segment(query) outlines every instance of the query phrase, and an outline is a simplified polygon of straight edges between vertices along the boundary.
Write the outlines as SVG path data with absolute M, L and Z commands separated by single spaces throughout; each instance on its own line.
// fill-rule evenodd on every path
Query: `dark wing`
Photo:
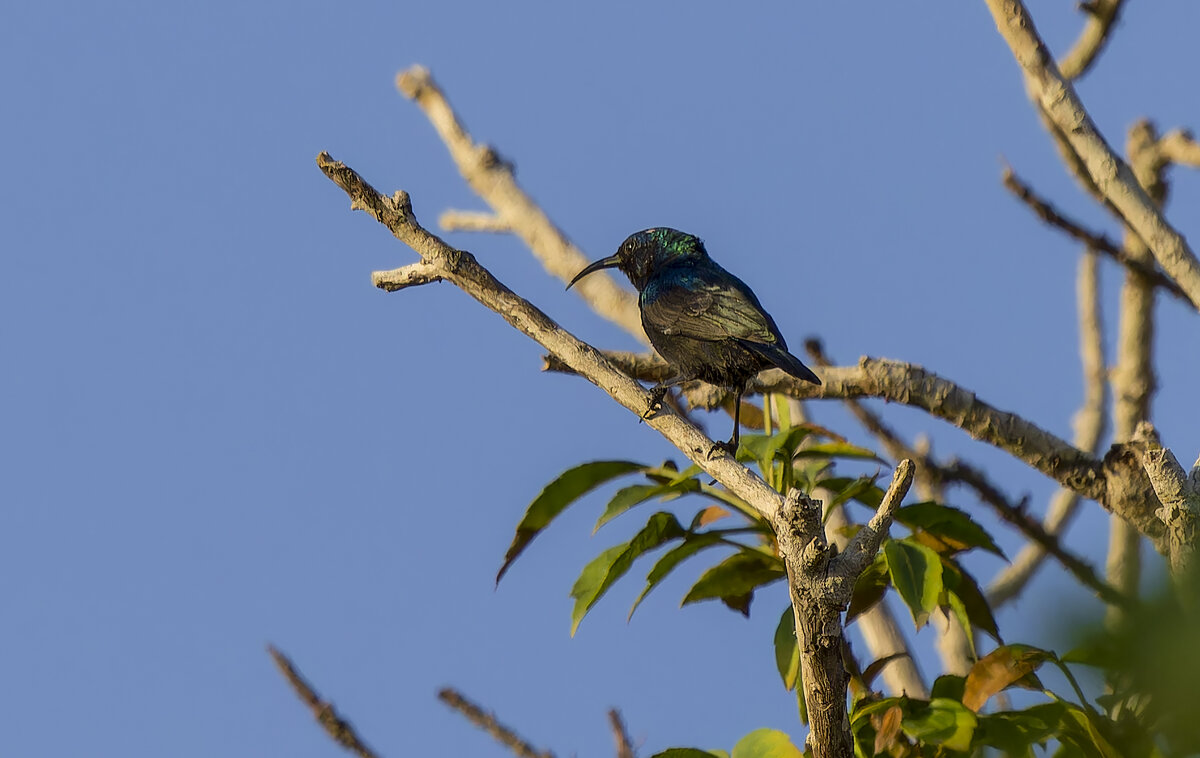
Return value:
M 783 341 L 773 320 L 763 310 L 757 299 L 744 284 L 730 276 L 728 281 L 708 281 L 698 276 L 674 278 L 669 282 L 653 282 L 642 292 L 641 305 L 642 315 L 647 325 L 669 335 L 681 335 L 695 339 L 711 341 L 733 339 L 768 345 L 782 345 Z
M 739 280 L 727 274 L 716 281 L 709 281 L 696 274 L 688 277 L 674 277 L 666 281 L 662 278 L 648 285 L 641 295 L 641 311 L 645 325 L 669 335 L 679 335 L 705 341 L 734 340 L 769 364 L 775 366 L 796 377 L 820 385 L 821 381 L 808 367 L 787 351 L 786 344 L 773 320 L 762 308 L 754 294 Z

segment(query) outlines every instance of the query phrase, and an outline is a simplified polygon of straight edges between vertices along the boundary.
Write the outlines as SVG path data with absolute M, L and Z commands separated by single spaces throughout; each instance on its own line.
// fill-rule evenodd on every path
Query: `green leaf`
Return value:
M 666 552 L 655 564 L 647 576 L 647 583 L 629 611 L 629 619 L 650 592 L 660 583 L 683 561 L 704 549 L 723 543 L 723 535 L 719 532 L 689 533 L 685 535 L 683 543 Z
M 904 705 L 910 702 L 907 697 L 888 697 L 875 700 L 867 698 L 862 699 L 853 704 L 850 714 L 852 730 L 856 732 L 868 724 L 870 716 L 877 713 L 881 714 L 895 705 Z
M 852 480 L 839 490 L 831 490 L 836 493 L 825 506 L 826 511 L 844 504 L 850 500 L 865 495 L 872 490 L 878 490 L 875 484 L 876 476 L 863 476 Z M 882 492 L 879 499 L 881 503 Z
M 873 484 L 859 492 L 855 492 L 850 498 L 874 510 L 878 508 L 884 495 L 884 490 Z M 859 480 L 846 477 L 825 477 L 819 481 L 821 486 L 835 492 L 840 492 L 856 484 Z
M 883 551 L 893 585 L 902 599 L 909 608 L 918 629 L 925 624 L 931 611 L 936 607 L 943 588 L 941 558 L 930 548 L 904 540 L 889 540 L 884 541 Z
M 1043 744 L 1058 733 L 1059 724 L 1065 714 L 1065 707 L 1060 701 L 1032 706 L 1024 711 L 1010 711 L 980 716 L 977 732 L 979 742 L 1002 751 L 1005 755 L 1023 758 L 1032 758 L 1035 754 L 1031 748 L 1036 744 Z
M 746 735 L 737 742 L 732 751 L 731 758 L 803 758 L 803 753 L 792 742 L 789 736 L 782 731 L 766 728 L 761 728 Z
M 777 669 L 786 689 L 790 691 L 796 688 L 799 681 L 800 671 L 800 656 L 795 631 L 795 621 L 793 608 L 789 604 L 784 610 L 774 635 L 774 646 Z
M 576 500 L 599 485 L 618 477 L 647 468 L 644 464 L 618 460 L 614 461 L 595 461 L 579 465 L 564 472 L 547 485 L 529 506 L 517 528 L 513 541 L 507 551 L 502 565 L 496 577 L 497 585 L 513 562 L 536 536 L 550 524 L 552 520 Z
M 771 462 L 778 460 L 790 460 L 801 442 L 812 433 L 812 429 L 806 425 L 800 425 L 783 430 L 773 435 L 747 435 L 743 437 L 741 443 L 749 453 L 762 467 L 767 468 Z
M 670 748 L 656 754 L 650 758 L 727 758 L 727 755 L 722 751 L 709 752 L 693 748 L 680 748 Z
M 659 498 L 666 500 L 691 492 L 698 492 L 701 488 L 700 482 L 691 476 L 663 484 L 649 485 L 633 485 L 620 489 L 610 501 L 594 527 L 593 532 L 597 531 L 606 523 L 637 505 L 652 499 Z
M 613 584 L 628 571 L 634 561 L 643 554 L 685 534 L 684 530 L 674 515 L 666 512 L 658 512 L 649 519 L 645 527 L 627 543 L 610 548 L 602 553 L 585 567 L 571 590 L 571 596 L 576 600 L 572 613 L 572 623 L 571 632 L 573 636 L 584 616 Z
M 931 689 L 931 697 L 936 698 L 948 698 L 961 702 L 965 688 L 966 680 L 965 676 L 948 674 L 944 674 L 937 677 L 934 682 Z
M 755 589 L 761 586 L 781 579 L 785 573 L 781 560 L 776 556 L 748 547 L 741 550 L 705 572 L 684 597 L 681 605 L 686 605 L 706 599 L 719 598 L 729 607 L 748 616 L 750 603 Z
M 873 451 L 844 441 L 833 441 L 813 444 L 795 452 L 795 458 L 811 458 L 815 457 L 828 458 L 843 458 L 874 461 L 882 464 L 886 462 Z
M 960 509 L 929 501 L 904 506 L 898 509 L 895 516 L 896 521 L 914 530 L 919 529 L 937 538 L 955 552 L 975 547 L 979 547 L 1007 560 L 1005 555 L 986 530 Z
M 954 593 L 960 600 L 972 625 L 976 628 L 983 630 L 999 643 L 1003 644 L 998 627 L 987 600 L 974 578 L 968 573 L 954 560 L 947 556 L 942 556 L 943 580 L 946 589 Z
M 902 723 L 902 729 L 909 736 L 927 743 L 943 745 L 950 749 L 963 752 L 969 751 L 978 720 L 975 714 L 956 701 L 948 698 L 934 698 L 925 706 L 918 705 L 912 712 L 906 713 Z
M 957 594 L 948 590 L 945 593 L 946 603 L 950 610 L 954 613 L 960 624 L 966 637 L 970 653 L 973 658 L 979 657 L 976 650 L 973 632 L 973 628 L 970 617 L 962 600 Z
M 1100 717 L 1090 711 L 1085 711 L 1073 705 L 1068 705 L 1063 721 L 1063 725 L 1074 734 L 1076 741 L 1085 749 L 1090 747 L 1095 749 L 1102 758 L 1124 758 L 1123 754 L 1114 747 L 1108 737 L 1103 732 L 1112 728 L 1111 722 L 1102 721 Z
M 649 484 L 637 484 L 625 487 L 617 491 L 609 502 L 593 529 L 593 534 L 604 524 L 635 506 L 653 498 L 664 490 L 663 485 Z
M 863 612 L 871 608 L 883 598 L 890 583 L 887 563 L 882 553 L 876 555 L 872 564 L 857 578 L 846 614 L 844 623 L 848 624 Z

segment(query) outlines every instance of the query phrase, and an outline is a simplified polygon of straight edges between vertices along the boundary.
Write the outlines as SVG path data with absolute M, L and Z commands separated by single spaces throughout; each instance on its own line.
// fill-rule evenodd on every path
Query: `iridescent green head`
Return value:
M 697 237 L 671 228 L 657 227 L 640 231 L 628 237 L 613 256 L 596 261 L 577 274 L 568 286 L 568 289 L 583 277 L 601 269 L 615 267 L 622 271 L 640 292 L 654 273 L 664 267 L 690 261 L 701 261 L 707 259 L 708 255 L 702 241 Z

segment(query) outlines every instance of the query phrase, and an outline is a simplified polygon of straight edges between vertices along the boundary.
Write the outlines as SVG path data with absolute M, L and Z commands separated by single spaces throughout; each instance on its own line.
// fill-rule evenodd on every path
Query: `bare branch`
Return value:
M 752 392 L 773 392 L 800 399 L 878 398 L 919 408 L 967 432 L 972 437 L 1002 449 L 1071 490 L 1128 519 L 1162 551 L 1163 524 L 1152 514 L 1158 505 L 1135 451 L 1124 445 L 1113 446 L 1102 459 L 1092 456 L 1015 414 L 998 409 L 978 399 L 974 393 L 916 365 L 893 360 L 862 357 L 857 367 L 830 367 L 822 372 L 822 385 L 818 387 L 796 380 L 775 369 L 765 371 L 749 384 Z M 604 355 L 620 370 L 645 380 L 635 370 L 640 366 L 657 370 L 647 357 L 634 363 L 624 363 L 629 354 L 611 353 Z
M 1059 68 L 1064 78 L 1070 80 L 1076 79 L 1087 73 L 1110 38 L 1112 29 L 1116 23 L 1125 0 L 1089 0 L 1079 5 L 1089 16 L 1080 37 L 1072 48 L 1059 62 Z
M 877 510 L 868 523 L 861 528 L 837 559 L 846 562 L 846 569 L 856 577 L 871 563 L 890 527 L 894 513 L 911 485 L 915 469 L 915 465 L 912 460 L 904 459 L 897 465 L 891 482 Z
M 929 699 L 930 692 L 918 669 L 910 644 L 890 606 L 886 603 L 876 603 L 855 618 L 854 622 L 863 637 L 872 659 L 889 661 L 880 672 L 888 692 L 893 695 L 903 695 L 919 699 Z M 843 530 L 850 523 L 846 517 L 844 507 L 839 506 L 826 512 L 826 529 L 841 552 L 849 541 Z M 827 490 L 817 489 L 813 493 L 819 498 L 831 497 Z
M 1008 44 L 1023 72 L 1031 96 L 1061 132 L 1074 153 L 1080 158 L 1096 188 L 1119 213 L 1127 225 L 1145 242 L 1165 272 L 1184 290 L 1194 307 L 1200 308 L 1200 263 L 1184 239 L 1163 217 L 1158 208 L 1140 185 L 1127 164 L 1106 143 L 1068 81 L 1063 78 L 1037 33 L 1032 18 L 1021 0 L 985 0 L 999 31 Z
M 461 714 L 475 725 L 486 732 L 496 740 L 507 747 L 519 758 L 555 758 L 551 751 L 539 751 L 523 739 L 511 729 L 499 722 L 494 715 L 468 700 L 465 696 L 453 689 L 445 688 L 438 692 L 438 699 Z
M 500 283 L 468 252 L 454 249 L 416 222 L 407 193 L 398 192 L 391 198 L 384 197 L 350 168 L 322 152 L 317 161 L 322 171 L 352 198 L 352 209 L 362 209 L 391 230 L 394 236 L 417 252 L 425 263 L 437 268 L 441 277 L 451 282 L 502 317 L 517 330 L 532 338 L 574 371 L 602 389 L 641 419 L 650 405 L 652 397 L 641 385 L 619 370 L 598 351 L 564 330 L 544 313 Z M 647 425 L 659 432 L 713 478 L 754 507 L 767 519 L 772 519 L 783 499 L 761 479 L 721 450 L 700 430 L 680 416 L 665 408 L 646 420 Z
M 842 660 L 844 641 L 841 614 L 849 602 L 858 575 L 871 561 L 890 525 L 892 516 L 912 482 L 913 464 L 907 460 L 901 462 L 877 513 L 842 554 L 830 549 L 822 522 L 821 504 L 792 489 L 773 520 L 778 546 L 786 567 L 800 654 L 805 701 L 810 720 L 809 743 L 816 758 L 851 758 L 854 754 L 847 710 L 847 693 L 849 674 Z
M 438 223 L 442 230 L 447 232 L 460 231 L 502 233 L 512 232 L 512 226 L 493 213 L 458 210 L 446 210 L 439 216 Z
M 437 268 L 423 262 L 417 262 L 394 270 L 382 272 L 374 272 L 372 276 L 372 282 L 375 287 L 391 292 L 397 291 L 412 286 L 421 285 L 442 280 Z
M 635 758 L 635 754 L 632 742 L 619 712 L 615 709 L 610 709 L 608 715 L 616 746 L 616 758 Z
M 298 696 L 311 710 L 317 721 L 333 740 L 361 758 L 378 758 L 377 754 L 368 747 L 358 735 L 351 724 L 340 716 L 331 703 L 323 700 L 315 690 L 304 678 L 288 657 L 273 646 L 268 646 L 268 651 L 281 672 L 289 682 Z
M 1200 168 L 1200 145 L 1188 131 L 1176 129 L 1166 134 L 1159 141 L 1159 147 L 1163 157 L 1166 161 L 1195 168 Z
M 658 382 L 672 378 L 676 372 L 656 353 L 638 353 L 623 351 L 601 351 L 605 357 L 623 372 L 641 381 Z M 568 365 L 552 354 L 545 354 L 543 358 L 543 371 L 556 373 L 575 373 Z
M 494 211 L 498 222 L 506 225 L 525 242 L 551 275 L 567 283 L 590 262 L 516 182 L 511 164 L 501 159 L 492 148 L 474 142 L 439 87 L 425 68 L 415 66 L 397 75 L 396 86 L 403 95 L 417 103 L 437 131 L 467 183 Z M 610 275 L 599 271 L 574 287 L 597 313 L 615 323 L 648 346 L 633 294 L 620 287 Z
M 1154 265 L 1153 260 L 1147 261 L 1130 256 L 1123 247 L 1109 239 L 1106 235 L 1088 230 L 1081 224 L 1065 216 L 1051 204 L 1037 195 L 1030 186 L 1018 178 L 1010 168 L 1006 167 L 1003 174 L 1003 185 L 1022 201 L 1043 221 L 1086 245 L 1090 249 L 1104 253 L 1123 265 L 1139 272 L 1155 285 L 1161 287 L 1186 302 L 1190 302 L 1186 293 L 1171 279 L 1164 274 Z

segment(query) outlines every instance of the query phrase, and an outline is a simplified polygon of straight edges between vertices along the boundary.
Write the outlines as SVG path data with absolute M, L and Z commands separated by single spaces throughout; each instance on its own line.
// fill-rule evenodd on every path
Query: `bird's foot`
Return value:
M 662 386 L 657 386 L 650 389 L 651 400 L 647 409 L 641 416 L 642 421 L 652 418 L 662 406 L 663 401 L 669 388 Z
M 718 442 L 714 443 L 707 456 L 710 461 L 723 453 L 735 458 L 739 445 L 738 441 L 733 440 L 723 442 Z

